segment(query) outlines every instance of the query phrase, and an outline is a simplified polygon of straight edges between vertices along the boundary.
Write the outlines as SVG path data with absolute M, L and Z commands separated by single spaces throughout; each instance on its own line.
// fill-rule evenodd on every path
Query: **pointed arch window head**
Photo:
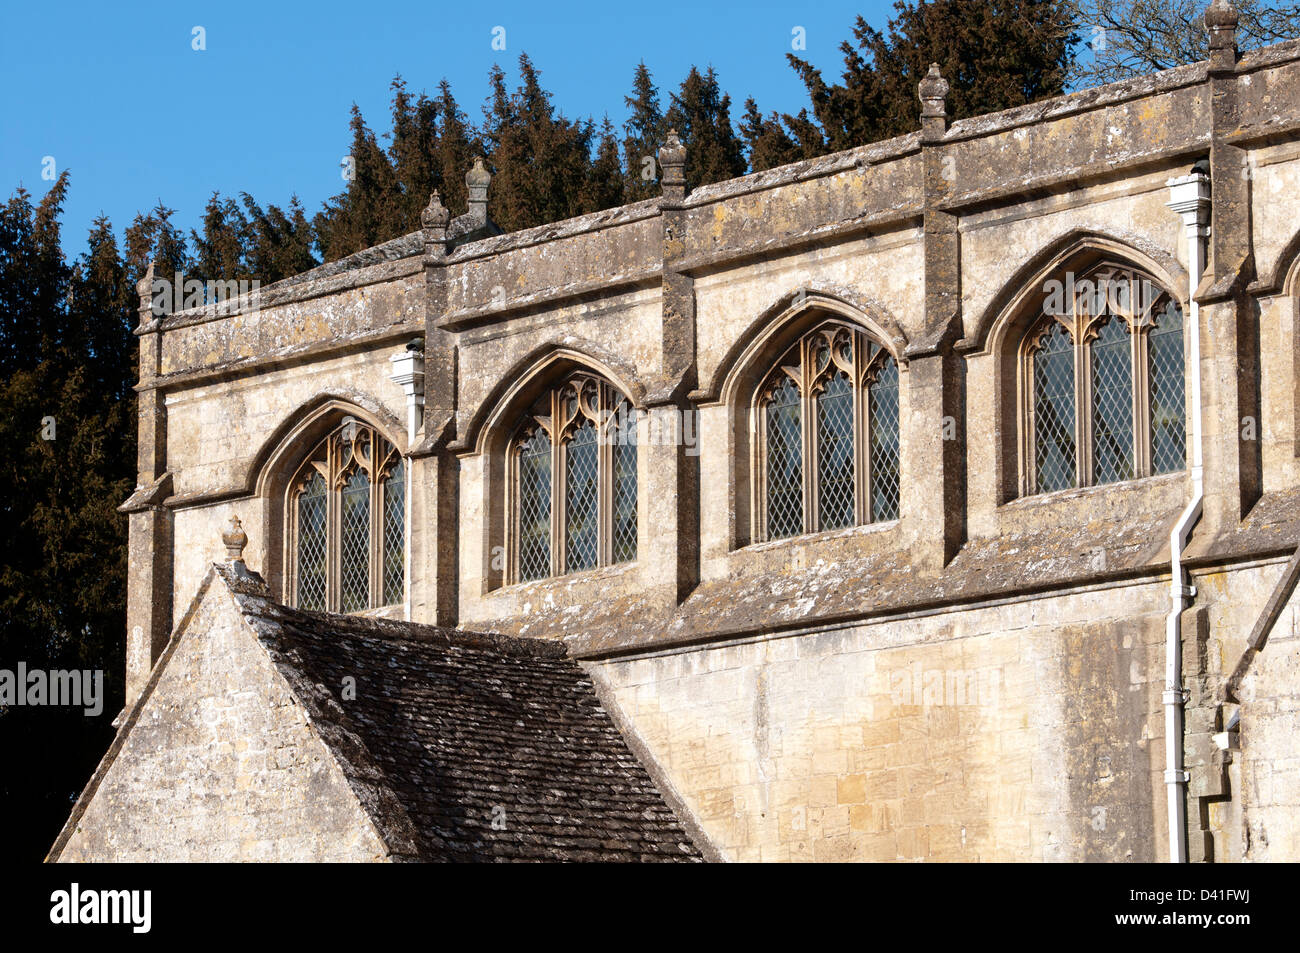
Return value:
M 891 354 L 861 331 L 841 322 L 826 322 L 803 336 L 777 363 L 758 390 L 754 407 L 758 446 L 754 478 L 759 539 L 777 539 L 898 518 L 900 508 L 898 366 Z
M 347 417 L 333 431 L 315 446 L 290 483 L 286 514 L 289 567 L 286 601 L 302 609 L 349 613 L 403 603 L 405 596 L 405 465 L 395 448 L 373 428 Z
M 1022 392 L 1021 487 L 1024 494 L 1051 492 L 1078 486 L 1103 485 L 1186 468 L 1182 315 L 1179 305 L 1146 274 L 1121 264 L 1103 263 L 1078 276 L 1068 271 L 1046 282 L 1043 312 L 1024 337 L 1020 352 Z
M 638 554 L 636 412 L 624 395 L 603 379 L 579 372 L 544 394 L 531 408 L 510 445 L 509 551 L 508 578 L 510 582 L 525 582 L 634 560 Z

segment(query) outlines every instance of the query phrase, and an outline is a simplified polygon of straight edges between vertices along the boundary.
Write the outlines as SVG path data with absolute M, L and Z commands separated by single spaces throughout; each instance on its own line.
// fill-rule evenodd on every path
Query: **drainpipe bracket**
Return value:
M 1164 779 L 1166 784 L 1176 785 L 1177 784 L 1187 784 L 1191 776 L 1187 771 L 1168 769 L 1164 773 Z

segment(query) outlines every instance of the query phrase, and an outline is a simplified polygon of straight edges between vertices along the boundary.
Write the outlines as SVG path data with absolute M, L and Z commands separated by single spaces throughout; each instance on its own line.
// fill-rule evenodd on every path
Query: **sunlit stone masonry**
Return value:
M 129 500 L 128 697 L 117 738 L 52 850 L 50 859 L 656 859 L 762 861 L 1300 861 L 1300 336 L 1300 41 L 1238 55 L 1233 7 L 1209 6 L 1210 60 L 994 114 L 949 123 L 937 68 L 919 84 L 919 132 L 687 192 L 684 147 L 672 133 L 659 151 L 660 198 L 508 235 L 491 223 L 488 168 L 468 169 L 471 211 L 453 221 L 435 193 L 416 232 L 220 306 L 153 315 L 150 282 L 141 284 L 138 487 Z

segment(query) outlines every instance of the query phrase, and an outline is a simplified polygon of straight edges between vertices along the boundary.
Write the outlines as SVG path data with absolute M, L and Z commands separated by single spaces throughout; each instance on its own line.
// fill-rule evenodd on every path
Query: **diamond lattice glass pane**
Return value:
M 588 421 L 577 429 L 569 443 L 565 446 L 566 480 L 566 520 L 565 535 L 566 571 L 573 572 L 595 567 L 598 561 L 598 501 L 599 495 L 598 472 L 598 446 L 596 426 Z
M 544 578 L 550 575 L 551 553 L 551 443 L 544 431 L 538 430 L 521 448 L 519 463 L 519 537 L 518 568 L 520 582 Z
M 327 569 L 326 520 L 327 507 L 326 484 L 320 473 L 315 473 L 298 499 L 297 526 L 297 604 L 299 608 L 317 611 L 325 611 Z
M 1186 465 L 1185 380 L 1181 308 L 1171 302 L 1157 318 L 1148 340 L 1150 395 L 1152 471 L 1157 474 L 1183 470 Z
M 786 379 L 774 392 L 765 410 L 767 449 L 766 472 L 767 496 L 767 535 L 771 540 L 798 535 L 803 532 L 803 515 L 801 401 L 799 392 L 793 381 Z
M 899 373 L 897 364 L 892 357 L 887 357 L 869 388 L 870 464 L 871 488 L 871 519 L 876 522 L 899 518 L 901 489 L 900 472 L 899 405 Z
M 833 530 L 854 524 L 854 452 L 853 429 L 853 392 L 848 376 L 840 372 L 832 377 L 817 398 L 818 479 L 820 530 Z
M 625 401 L 620 401 L 616 413 L 616 425 L 613 432 L 615 439 L 613 450 L 614 476 L 613 558 L 615 563 L 635 560 L 637 555 L 637 475 L 636 414 Z
M 1092 427 L 1094 480 L 1097 485 L 1133 479 L 1132 368 L 1128 323 L 1120 317 L 1112 317 L 1105 321 L 1091 347 Z
M 1034 355 L 1034 388 L 1036 479 L 1039 492 L 1050 492 L 1075 486 L 1077 481 L 1075 462 L 1075 409 L 1073 343 L 1067 331 L 1058 323 L 1053 321 L 1041 349 Z
M 342 587 L 341 592 L 341 608 L 343 612 L 355 612 L 368 608 L 369 598 L 370 491 L 370 481 L 364 472 L 356 469 L 347 480 L 342 493 L 340 565 Z
M 384 483 L 384 513 L 383 598 L 385 606 L 404 602 L 404 540 L 405 520 L 404 461 L 399 460 Z

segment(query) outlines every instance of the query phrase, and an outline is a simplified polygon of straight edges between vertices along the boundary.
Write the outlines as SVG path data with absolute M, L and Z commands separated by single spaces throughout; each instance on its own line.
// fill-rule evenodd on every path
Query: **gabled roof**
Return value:
M 214 566 L 214 574 L 228 587 L 239 611 L 301 702 L 315 730 L 334 755 L 396 859 L 448 861 L 699 861 L 701 854 L 601 704 L 591 680 L 558 642 L 478 634 L 396 621 L 291 610 L 271 600 L 259 577 L 236 564 Z

